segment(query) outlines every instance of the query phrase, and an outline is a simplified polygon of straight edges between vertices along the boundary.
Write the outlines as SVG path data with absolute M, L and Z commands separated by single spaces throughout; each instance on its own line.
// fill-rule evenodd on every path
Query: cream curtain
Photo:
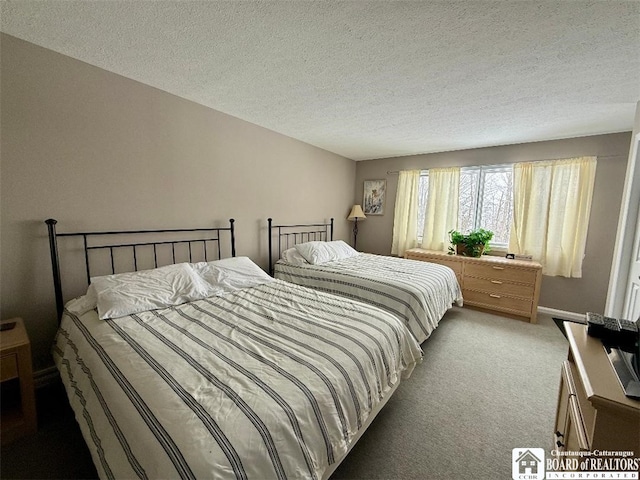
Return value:
M 449 168 L 435 168 L 429 169 L 429 187 L 421 248 L 442 251 L 447 251 L 449 244 L 449 231 L 457 228 L 458 219 L 460 171 L 460 167 L 451 167 Z
M 520 163 L 514 165 L 514 208 L 509 245 L 510 252 L 532 255 L 534 260 L 541 262 L 543 266 L 543 274 L 553 276 L 582 277 L 582 261 L 584 255 L 597 161 L 595 157 L 582 157 L 570 159 L 540 162 Z
M 419 191 L 420 170 L 413 170 L 409 171 L 400 171 L 397 190 L 394 217 L 394 221 L 391 253 L 400 256 L 404 256 L 404 252 L 408 249 L 416 247 L 417 243 L 418 201 Z

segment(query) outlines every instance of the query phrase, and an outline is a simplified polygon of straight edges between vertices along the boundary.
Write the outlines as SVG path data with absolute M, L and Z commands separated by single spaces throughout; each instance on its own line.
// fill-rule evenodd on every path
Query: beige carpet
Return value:
M 455 308 L 446 314 L 439 327 L 423 345 L 425 360 L 401 386 L 334 475 L 333 479 L 511 479 L 512 448 L 525 447 L 551 448 L 561 364 L 568 352 L 568 343 L 549 315 L 541 315 L 536 325 L 466 309 Z

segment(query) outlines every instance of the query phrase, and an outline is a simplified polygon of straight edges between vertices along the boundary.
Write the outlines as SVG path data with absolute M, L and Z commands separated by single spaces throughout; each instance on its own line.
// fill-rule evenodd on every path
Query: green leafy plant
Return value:
M 471 231 L 467 234 L 463 234 L 455 230 L 448 231 L 451 245 L 449 247 L 449 254 L 457 254 L 465 256 L 478 257 L 490 251 L 489 242 L 493 237 L 493 232 L 485 229 L 479 229 Z

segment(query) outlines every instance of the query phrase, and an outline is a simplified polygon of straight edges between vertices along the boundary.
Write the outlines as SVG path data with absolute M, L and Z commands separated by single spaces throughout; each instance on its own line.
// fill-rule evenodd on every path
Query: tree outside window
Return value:
M 460 174 L 458 229 L 461 233 L 467 233 L 476 229 L 483 228 L 494 232 L 494 237 L 491 243 L 493 247 L 508 247 L 510 229 L 513 212 L 513 175 L 511 163 L 506 165 L 469 167 L 462 168 Z M 428 171 L 424 171 L 420 179 L 418 218 L 418 241 L 421 241 L 422 232 L 424 227 L 426 204 L 428 193 Z

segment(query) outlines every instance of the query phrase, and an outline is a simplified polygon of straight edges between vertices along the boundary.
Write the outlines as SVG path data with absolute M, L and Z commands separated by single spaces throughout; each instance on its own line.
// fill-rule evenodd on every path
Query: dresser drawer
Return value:
M 11 354 L 0 357 L 0 381 L 4 382 L 4 381 L 19 377 L 18 376 L 18 370 L 17 359 L 15 354 Z
M 582 382 L 577 382 L 575 386 L 575 399 L 578 404 L 587 438 L 590 444 L 593 439 L 596 422 L 596 410 L 589 400 L 588 395 Z M 571 374 L 573 378 L 580 378 L 580 374 L 576 365 L 575 362 L 568 362 L 569 364 Z
M 528 285 L 513 283 L 507 281 L 469 276 L 464 277 L 464 288 L 467 289 L 476 290 L 503 295 L 512 295 L 532 299 L 534 294 L 534 285 Z
M 519 312 L 525 316 L 531 316 L 532 300 L 525 299 L 472 290 L 465 288 L 463 291 L 464 304 L 468 304 L 493 309 L 497 309 L 514 312 Z
M 447 256 L 437 257 L 432 257 L 427 255 L 413 254 L 409 253 L 407 256 L 408 259 L 418 260 L 420 261 L 434 263 L 447 266 L 451 268 L 459 278 L 462 274 L 462 262 L 447 258 Z
M 462 276 L 462 265 L 460 262 L 452 260 L 436 258 L 429 258 L 425 260 L 428 262 L 435 263 L 446 266 L 450 268 L 455 272 L 457 276 Z
M 531 269 L 515 268 L 508 265 L 487 264 L 468 262 L 464 268 L 464 275 L 469 276 L 482 277 L 500 280 L 510 281 L 534 285 L 536 282 L 537 271 Z

